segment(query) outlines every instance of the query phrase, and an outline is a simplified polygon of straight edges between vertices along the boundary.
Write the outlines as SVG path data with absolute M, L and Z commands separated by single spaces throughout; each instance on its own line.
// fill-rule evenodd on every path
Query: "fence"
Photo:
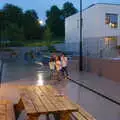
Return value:
M 107 59 L 115 57 L 119 54 L 118 53 L 116 46 L 117 46 L 117 40 L 111 40 L 111 42 L 107 42 L 103 39 L 105 38 L 86 38 L 88 39 L 83 39 L 82 46 L 83 57 L 84 56 L 95 58 L 100 58 Z M 55 45 L 56 48 L 61 51 L 68 51 L 72 52 L 76 55 L 78 56 L 79 54 L 80 43 L 79 42 L 75 42 L 69 43 L 71 42 L 67 42 L 63 44 L 59 44 Z

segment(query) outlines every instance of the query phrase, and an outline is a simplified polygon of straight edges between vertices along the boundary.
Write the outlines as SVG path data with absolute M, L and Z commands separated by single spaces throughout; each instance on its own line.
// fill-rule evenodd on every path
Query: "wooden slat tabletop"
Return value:
M 21 99 L 23 103 L 25 109 L 28 115 L 29 114 L 44 114 L 57 112 L 66 111 L 72 112 L 73 111 L 78 111 L 78 109 L 69 99 L 64 96 L 59 95 L 58 91 L 56 89 L 49 85 L 45 85 L 47 86 L 32 86 L 20 88 L 21 94 Z

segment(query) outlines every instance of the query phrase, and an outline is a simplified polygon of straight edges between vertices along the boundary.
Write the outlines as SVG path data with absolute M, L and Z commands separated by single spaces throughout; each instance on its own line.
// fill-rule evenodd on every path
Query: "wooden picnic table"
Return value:
M 15 108 L 16 108 L 16 110 L 20 112 L 21 112 L 24 108 L 27 114 L 28 120 L 38 120 L 39 116 L 42 115 L 47 115 L 51 113 L 55 115 L 58 114 L 60 118 L 58 119 L 63 120 L 70 120 L 70 116 L 72 112 L 78 111 L 78 107 L 71 102 L 68 98 L 62 95 L 60 95 L 56 89 L 49 85 L 44 85 L 46 86 L 32 86 L 24 87 L 20 88 L 20 99 L 18 103 Z
M 13 105 L 10 101 L 6 100 L 0 100 L 0 120 L 15 120 L 15 116 L 14 112 Z

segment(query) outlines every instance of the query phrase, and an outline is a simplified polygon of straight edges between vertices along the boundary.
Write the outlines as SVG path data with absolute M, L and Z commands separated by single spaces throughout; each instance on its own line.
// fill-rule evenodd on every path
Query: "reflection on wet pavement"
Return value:
M 11 100 L 15 103 L 17 103 L 19 99 L 19 90 L 17 89 L 19 85 L 44 85 L 49 84 L 55 87 L 60 93 L 65 95 L 67 96 L 73 101 L 79 104 L 84 108 L 98 120 L 119 120 L 120 118 L 120 106 L 117 105 L 93 93 L 68 80 L 63 80 L 59 81 L 55 80 L 50 80 L 50 76 L 49 71 L 47 65 L 46 67 L 42 67 L 39 65 L 32 64 L 34 65 L 23 64 L 9 63 L 8 64 L 4 64 L 4 69 L 2 79 L 2 84 L 0 90 L 0 99 L 9 99 Z M 23 120 L 24 116 L 25 116 L 24 111 L 23 113 L 20 117 L 19 120 Z

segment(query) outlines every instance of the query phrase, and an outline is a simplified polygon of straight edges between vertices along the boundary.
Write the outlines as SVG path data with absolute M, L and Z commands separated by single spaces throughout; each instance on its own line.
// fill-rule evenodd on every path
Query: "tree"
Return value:
M 62 13 L 62 14 L 64 17 L 65 18 L 70 16 L 78 12 L 78 11 L 71 2 L 67 2 L 63 4 Z
M 35 20 L 39 19 L 38 18 L 37 14 L 35 10 L 31 9 L 32 10 L 28 10 L 24 13 Z
M 41 39 L 42 37 L 43 29 L 38 22 L 38 18 L 37 14 L 35 10 L 28 10 L 24 12 L 23 11 L 22 9 L 17 6 L 10 4 L 5 4 L 5 6 L 0 11 L 0 29 L 1 33 L 3 30 L 3 34 L 6 30 L 9 31 L 10 31 L 10 29 L 12 29 L 12 31 L 15 26 L 15 29 L 17 28 L 21 31 L 22 31 L 26 39 L 26 40 L 37 39 Z M 11 27 L 13 26 L 14 26 L 14 27 Z M 9 30 L 7 29 L 9 28 Z
M 3 24 L 3 12 L 4 11 L 0 10 L 0 33 L 2 32 L 3 26 L 2 28 Z M 0 35 L 0 42 L 1 40 L 1 33 Z
M 18 41 L 22 41 L 26 38 L 24 38 L 24 33 L 23 28 L 19 28 L 16 24 L 9 24 L 3 32 L 4 34 L 4 38 L 11 41 L 15 42 L 16 40 Z
M 45 30 L 44 34 L 44 38 L 47 42 L 47 46 L 49 46 L 52 39 L 53 34 L 48 26 Z
M 47 16 L 46 23 L 48 27 L 49 27 L 54 35 L 54 37 L 59 37 L 60 35 L 60 37 L 65 35 L 65 25 L 64 27 L 65 18 L 74 14 L 77 13 L 77 10 L 72 3 L 68 2 L 64 3 L 64 4 L 62 9 L 60 9 L 56 6 L 55 5 L 51 7 L 51 9 L 46 11 L 46 18 Z
M 10 4 L 6 4 L 3 8 L 2 10 L 4 15 L 4 19 L 12 23 L 16 24 L 21 27 L 22 25 L 23 16 L 23 12 L 22 9 L 17 6 Z
M 41 35 L 42 37 L 41 33 L 41 29 L 42 29 L 38 21 L 38 17 L 36 11 L 34 10 L 27 10 L 24 14 L 24 20 L 23 24 L 24 28 L 25 36 L 27 40 L 34 39 L 40 39 Z
M 46 12 L 46 16 L 47 18 L 46 23 L 47 25 L 50 29 L 53 34 L 54 32 L 54 37 L 57 36 L 64 36 L 64 21 L 60 18 L 61 14 L 61 10 L 56 6 L 52 6 L 51 9 Z

